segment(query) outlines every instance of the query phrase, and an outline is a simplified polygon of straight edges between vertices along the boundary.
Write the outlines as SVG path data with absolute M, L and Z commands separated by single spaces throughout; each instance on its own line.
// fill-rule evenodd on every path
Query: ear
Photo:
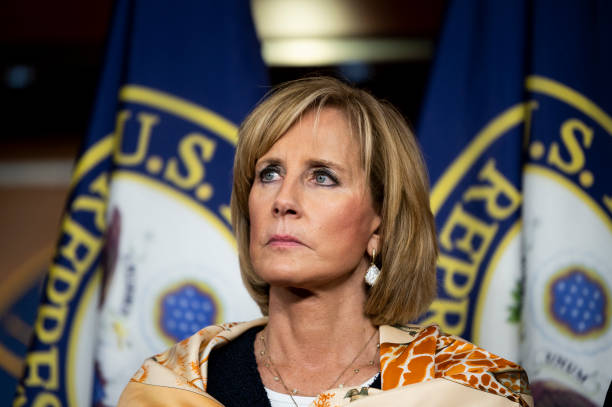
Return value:
M 377 255 L 380 254 L 380 236 L 376 231 L 372 233 L 369 239 L 367 246 L 367 251 L 369 256 L 372 256 L 373 251 L 375 251 Z

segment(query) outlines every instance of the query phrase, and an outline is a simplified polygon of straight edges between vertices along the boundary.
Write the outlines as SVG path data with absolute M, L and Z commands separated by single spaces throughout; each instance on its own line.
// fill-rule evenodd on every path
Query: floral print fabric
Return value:
M 376 396 L 383 393 L 396 394 L 400 397 L 410 397 L 410 385 L 429 382 L 445 384 L 449 381 L 461 385 L 457 390 L 463 395 L 467 389 L 469 397 L 478 396 L 474 391 L 487 393 L 494 405 L 516 405 L 527 406 L 533 404 L 529 395 L 527 376 L 520 366 L 486 351 L 460 338 L 444 334 L 434 325 L 423 327 L 410 325 L 400 327 L 380 326 L 380 360 L 382 384 L 382 392 L 377 389 L 356 388 L 334 389 L 323 392 L 312 403 L 311 407 L 336 407 L 359 401 L 359 405 L 375 405 Z M 251 322 L 227 324 L 207 327 L 190 337 L 176 344 L 170 349 L 146 360 L 130 382 L 186 390 L 212 399 L 206 392 L 208 358 L 214 348 L 230 341 L 252 327 L 265 324 L 268 319 L 262 318 Z M 461 405 L 461 400 L 454 400 L 454 405 Z M 124 393 L 130 392 L 129 384 Z M 388 392 L 401 389 L 406 391 Z M 372 400 L 373 404 L 363 402 Z

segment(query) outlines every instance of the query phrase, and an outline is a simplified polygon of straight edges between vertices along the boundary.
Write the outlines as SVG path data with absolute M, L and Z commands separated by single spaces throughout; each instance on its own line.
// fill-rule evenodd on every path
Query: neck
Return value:
M 364 314 L 363 309 L 367 298 L 363 279 L 364 272 L 356 272 L 341 281 L 331 282 L 310 289 L 285 287 L 271 285 L 269 297 L 269 319 L 267 327 L 260 334 L 260 346 L 256 345 L 255 353 L 261 357 L 263 351 L 264 359 L 269 358 L 271 368 L 266 367 L 267 360 L 260 358 L 258 368 L 265 386 L 275 391 L 286 392 L 288 388 L 298 389 L 300 395 L 315 395 L 325 390 L 342 385 L 359 385 L 373 376 L 379 370 L 379 359 L 377 329 Z
M 303 368 L 320 370 L 322 366 L 332 365 L 343 366 L 351 361 L 377 329 L 363 313 L 363 309 L 366 298 L 365 290 L 347 290 L 345 285 L 333 290 L 313 291 L 279 287 L 270 287 L 269 318 L 266 335 L 277 365 L 299 366 Z

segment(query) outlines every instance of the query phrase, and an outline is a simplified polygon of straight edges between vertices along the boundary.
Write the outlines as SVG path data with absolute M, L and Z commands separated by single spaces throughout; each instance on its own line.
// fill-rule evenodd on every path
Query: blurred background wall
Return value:
M 0 137 L 0 227 L 3 231 L 0 241 L 0 399 L 10 401 L 16 380 L 21 374 L 24 354 L 28 344 L 38 302 L 41 282 L 54 250 L 60 219 L 68 190 L 72 165 L 86 129 L 102 59 L 104 44 L 112 6 L 111 1 L 83 2 L 70 0 L 53 3 L 35 0 L 31 1 L 7 1 L 0 4 L 0 71 L 1 75 L 0 94 L 3 128 Z

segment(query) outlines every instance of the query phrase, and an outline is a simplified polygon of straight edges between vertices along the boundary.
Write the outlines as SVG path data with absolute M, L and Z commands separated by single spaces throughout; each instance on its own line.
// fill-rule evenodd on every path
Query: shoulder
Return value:
M 449 380 L 479 390 L 499 395 L 521 404 L 528 405 L 530 400 L 527 375 L 521 366 L 485 350 L 459 337 L 446 334 L 436 325 L 425 326 L 405 325 L 406 326 L 381 327 L 381 360 L 382 382 L 384 390 L 440 378 Z
M 251 328 L 259 325 L 263 325 L 268 321 L 265 317 L 250 322 L 232 323 L 210 326 L 202 329 L 190 337 L 174 345 L 166 351 L 148 358 L 132 378 L 122 397 L 127 392 L 137 388 L 140 395 L 148 387 L 137 386 L 133 384 L 141 384 L 151 386 L 160 386 L 180 390 L 185 390 L 195 394 L 207 397 L 206 391 L 208 363 L 210 353 L 215 349 L 232 341 Z

